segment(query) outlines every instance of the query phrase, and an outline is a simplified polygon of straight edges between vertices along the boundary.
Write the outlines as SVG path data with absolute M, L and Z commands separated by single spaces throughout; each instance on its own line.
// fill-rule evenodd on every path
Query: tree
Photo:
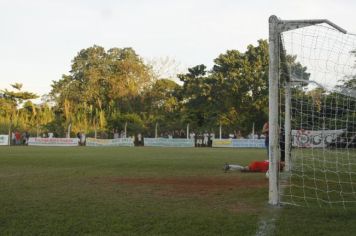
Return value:
M 181 103 L 183 104 L 182 110 L 184 113 L 183 118 L 184 116 L 185 123 L 190 123 L 192 127 L 196 127 L 200 130 L 207 129 L 211 124 L 212 119 L 211 112 L 213 111 L 212 106 L 213 99 L 211 96 L 211 81 L 208 75 L 205 65 L 198 65 L 188 69 L 188 73 L 178 75 L 178 77 L 183 83 L 183 85 L 179 95 Z
M 84 123 L 91 125 L 91 129 L 97 129 L 106 130 L 107 120 L 118 111 L 123 112 L 132 112 L 135 108 L 136 97 L 140 95 L 144 90 L 151 85 L 152 75 L 149 67 L 145 65 L 142 59 L 130 48 L 112 48 L 107 51 L 102 47 L 94 45 L 93 47 L 81 50 L 73 60 L 72 64 L 72 68 L 69 75 L 63 75 L 61 80 L 53 82 L 52 87 L 51 95 L 57 104 L 56 109 L 61 114 L 65 121 L 66 126 L 72 124 L 74 130 L 88 129 L 80 125 Z
M 168 79 L 161 79 L 156 81 L 153 85 L 142 94 L 143 102 L 144 106 L 142 112 L 146 113 L 145 114 L 146 120 L 146 126 L 150 134 L 153 134 L 154 127 L 156 123 L 159 123 L 161 130 L 167 131 L 171 131 L 177 129 L 181 129 L 183 125 L 181 123 L 180 109 L 180 105 L 178 99 L 177 94 L 181 87 L 173 81 Z
M 228 119 L 230 124 L 241 131 L 243 135 L 248 134 L 252 129 L 253 122 L 257 128 L 262 126 L 267 119 L 268 107 L 268 45 L 266 40 L 259 40 L 257 46 L 249 45 L 246 52 L 242 53 L 236 50 L 230 50 L 220 56 L 214 60 L 215 64 L 212 71 L 212 77 L 220 84 L 218 88 L 217 95 L 221 90 L 224 93 L 219 96 L 213 96 L 218 99 L 217 103 L 218 107 L 225 107 L 225 109 L 220 111 L 222 115 L 221 118 Z
M 1 91 L 3 95 L 0 99 L 0 115 L 2 118 L 2 126 L 7 126 L 8 132 L 11 133 L 12 126 L 16 127 L 21 126 L 21 128 L 26 128 L 26 124 L 23 122 L 19 122 L 20 112 L 20 105 L 25 102 L 25 106 L 29 100 L 32 99 L 39 98 L 36 94 L 26 91 L 22 91 L 22 83 L 15 83 L 10 86 L 15 90 L 11 91 L 6 89 Z M 28 103 L 31 104 L 33 103 Z

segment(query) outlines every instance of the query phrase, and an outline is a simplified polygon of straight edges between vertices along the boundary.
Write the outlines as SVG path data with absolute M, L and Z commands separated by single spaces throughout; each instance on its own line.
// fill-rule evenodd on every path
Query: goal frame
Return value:
M 280 147 L 279 146 L 279 129 L 278 125 L 279 113 L 279 107 L 278 103 L 279 99 L 279 79 L 281 72 L 280 61 L 281 53 L 281 33 L 291 30 L 310 26 L 318 24 L 326 24 L 345 34 L 348 32 L 337 25 L 326 19 L 302 20 L 280 20 L 277 16 L 273 15 L 269 17 L 269 204 L 273 206 L 280 206 L 280 189 L 278 176 L 279 174 Z M 290 84 L 291 80 L 285 82 L 285 121 L 284 125 L 285 139 L 285 171 L 290 171 L 291 169 L 290 155 L 291 151 L 290 149 L 291 145 L 291 118 L 290 109 L 291 99 Z

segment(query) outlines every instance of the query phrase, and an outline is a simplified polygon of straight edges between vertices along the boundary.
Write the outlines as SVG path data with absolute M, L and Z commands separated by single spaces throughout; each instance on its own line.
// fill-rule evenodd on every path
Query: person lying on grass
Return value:
M 224 167 L 224 171 L 226 172 L 230 170 L 233 171 L 250 172 L 261 172 L 265 173 L 268 171 L 269 165 L 269 161 L 267 160 L 263 160 L 265 161 L 255 161 L 251 162 L 248 166 L 243 166 L 236 164 L 231 164 L 225 163 Z M 280 162 L 280 170 L 283 170 L 284 164 L 284 162 Z

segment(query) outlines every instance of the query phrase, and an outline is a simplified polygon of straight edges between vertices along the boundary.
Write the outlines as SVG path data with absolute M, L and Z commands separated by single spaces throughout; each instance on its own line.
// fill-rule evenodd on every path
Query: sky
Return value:
M 132 47 L 143 59 L 148 60 L 168 57 L 176 62 L 181 70 L 200 64 L 205 64 L 210 68 L 213 64 L 213 60 L 226 51 L 232 49 L 244 51 L 249 44 L 256 44 L 258 39 L 268 39 L 268 17 L 273 14 L 285 20 L 304 19 L 328 19 L 351 32 L 356 32 L 355 18 L 356 6 L 356 0 L 297 0 L 293 1 L 281 0 L 262 1 L 258 0 L 115 0 L 0 0 L 0 90 L 9 89 L 9 85 L 17 82 L 23 84 L 23 89 L 42 95 L 48 93 L 51 88 L 52 81 L 58 81 L 63 74 L 69 74 L 71 62 L 80 50 L 94 45 L 99 45 L 107 49 L 114 47 Z

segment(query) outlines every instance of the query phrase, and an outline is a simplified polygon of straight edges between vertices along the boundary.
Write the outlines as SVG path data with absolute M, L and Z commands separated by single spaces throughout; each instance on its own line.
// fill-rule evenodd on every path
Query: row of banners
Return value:
M 144 146 L 161 147 L 194 147 L 194 140 L 190 139 L 182 139 L 152 138 L 144 138 Z M 28 145 L 33 146 L 78 146 L 79 140 L 78 138 L 30 138 L 28 144 Z M 130 147 L 134 146 L 134 139 L 130 138 L 105 139 L 86 138 L 86 146 L 126 146 Z
M 326 147 L 335 141 L 338 137 L 345 132 L 342 130 L 322 130 L 318 131 L 304 130 L 292 130 L 292 147 L 315 148 L 321 148 Z M 212 147 L 248 148 L 265 148 L 264 139 L 214 139 L 212 143 Z M 159 147 L 195 147 L 194 139 L 187 139 L 179 138 L 175 139 L 165 138 L 144 138 L 144 146 Z M 79 142 L 79 138 L 42 138 L 30 137 L 28 141 L 28 145 L 33 146 L 78 146 Z M 86 138 L 86 146 L 134 146 L 134 139 L 130 138 L 104 139 Z M 8 145 L 9 141 L 8 135 L 0 135 L 0 145 Z
M 336 142 L 337 138 L 342 135 L 346 131 L 339 129 L 341 130 L 292 130 L 291 134 L 292 142 L 291 142 L 293 147 L 306 148 L 322 148 L 326 147 L 331 146 L 332 143 Z M 258 139 L 223 139 L 219 140 L 214 140 L 212 147 L 242 147 L 261 148 L 265 147 L 264 140 Z
M 144 138 L 144 146 L 155 147 L 195 147 L 194 139 L 174 138 L 176 139 L 164 138 Z M 79 146 L 79 138 L 50 138 L 30 137 L 28 141 L 28 146 Z M 247 147 L 260 148 L 264 147 L 264 140 L 236 139 L 214 139 L 212 146 L 215 147 Z M 127 146 L 131 147 L 134 146 L 134 139 L 130 138 L 104 139 L 86 138 L 86 146 Z M 0 135 L 0 145 L 8 145 L 8 135 Z

